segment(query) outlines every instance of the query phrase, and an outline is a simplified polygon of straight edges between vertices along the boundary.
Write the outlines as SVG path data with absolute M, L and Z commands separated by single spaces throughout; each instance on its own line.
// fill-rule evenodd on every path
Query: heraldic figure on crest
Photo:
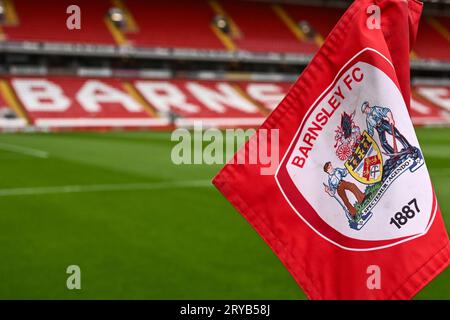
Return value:
M 325 185 L 325 190 L 332 198 L 337 193 L 342 200 L 345 207 L 353 218 L 355 217 L 356 211 L 355 207 L 351 204 L 347 196 L 346 191 L 351 192 L 356 198 L 359 203 L 362 203 L 366 195 L 353 183 L 342 179 L 348 174 L 348 169 L 338 168 L 333 168 L 331 162 L 327 162 L 324 166 L 324 170 L 328 175 L 328 185 Z
M 392 112 L 389 108 L 385 107 L 375 106 L 371 107 L 367 101 L 362 104 L 361 109 L 362 113 L 367 116 L 367 130 L 370 136 L 374 136 L 374 130 L 376 130 L 378 134 L 381 145 L 387 155 L 394 155 L 399 152 L 396 149 L 396 140 L 400 141 L 404 149 L 407 150 L 414 151 L 413 148 L 408 141 L 399 131 L 395 126 L 395 121 Z M 393 142 L 394 148 L 389 144 L 387 140 L 386 133 L 389 133 L 393 138 Z
M 341 122 L 335 131 L 335 143 L 334 147 L 336 156 L 339 161 L 343 161 L 344 168 L 338 167 L 334 168 L 330 160 L 325 163 L 323 169 L 328 176 L 328 183 L 323 183 L 327 194 L 338 202 L 344 211 L 350 227 L 359 231 L 370 219 L 373 215 L 372 211 L 390 186 L 399 176 L 408 170 L 414 172 L 423 165 L 424 161 L 419 149 L 411 145 L 404 135 L 400 132 L 396 126 L 393 113 L 389 107 L 371 106 L 367 100 L 361 104 L 361 112 L 366 118 L 367 130 L 362 130 L 355 122 L 356 109 L 352 114 L 341 113 Z M 343 179 L 348 176 L 366 186 L 363 193 L 357 184 Z M 376 130 L 381 146 L 381 150 L 374 137 Z M 353 195 L 356 201 L 352 205 L 349 195 Z M 402 149 L 398 150 L 397 141 L 401 143 Z

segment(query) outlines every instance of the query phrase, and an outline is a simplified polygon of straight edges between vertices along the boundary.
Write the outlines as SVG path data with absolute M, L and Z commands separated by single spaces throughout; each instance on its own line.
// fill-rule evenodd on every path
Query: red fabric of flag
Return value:
M 408 113 L 410 93 L 409 53 L 415 39 L 422 7 L 419 1 L 385 0 L 381 1 L 357 0 L 350 6 L 285 98 L 267 119 L 258 131 L 213 180 L 214 184 L 248 221 L 279 257 L 310 299 L 409 299 L 448 266 L 450 258 L 449 240 L 424 159 Z M 272 156 L 278 155 L 280 160 L 275 172 L 270 175 L 260 173 L 265 164 L 239 163 L 238 159 L 244 159 L 254 146 L 265 142 L 257 134 L 263 130 L 267 132 Z M 279 129 L 278 151 L 271 142 L 273 129 Z

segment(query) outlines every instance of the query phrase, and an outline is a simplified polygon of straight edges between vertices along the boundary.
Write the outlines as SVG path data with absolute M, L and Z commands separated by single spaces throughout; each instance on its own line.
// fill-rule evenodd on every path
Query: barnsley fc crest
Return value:
M 362 183 L 370 185 L 381 181 L 383 170 L 383 161 L 381 152 L 375 140 L 365 131 L 364 131 L 359 142 L 349 158 L 344 164 L 353 178 Z
M 295 213 L 310 227 L 325 239 L 344 249 L 351 250 L 372 250 L 386 248 L 418 237 L 426 233 L 432 224 L 437 205 L 423 157 L 402 95 L 397 85 L 395 73 L 389 60 L 377 51 L 367 47 L 345 64 L 334 80 L 310 108 L 304 118 L 275 175 L 279 188 Z

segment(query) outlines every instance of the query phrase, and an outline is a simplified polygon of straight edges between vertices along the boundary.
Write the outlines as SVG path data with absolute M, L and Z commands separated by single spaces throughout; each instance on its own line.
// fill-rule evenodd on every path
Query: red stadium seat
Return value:
M 138 0 L 130 0 L 126 2 L 127 7 L 131 12 L 138 26 L 139 31 L 135 33 L 127 33 L 126 36 L 135 46 L 152 47 L 184 48 L 207 49 L 218 49 L 225 50 L 224 46 L 213 32 L 211 28 L 211 23 L 215 14 L 206 1 L 184 1 L 168 0 L 156 2 L 156 1 L 149 2 Z
M 263 3 L 228 1 L 222 1 L 221 4 L 225 10 L 235 22 L 242 33 L 242 36 L 234 40 L 239 49 L 258 52 L 301 53 L 305 53 L 310 54 L 316 51 L 318 47 L 315 43 L 303 42 L 296 38 L 293 33 L 276 14 L 271 5 Z
M 33 124 L 44 127 L 104 127 L 113 126 L 134 127 L 158 125 L 158 123 L 139 101 L 134 100 L 125 89 L 122 82 L 116 79 L 88 79 L 77 77 L 56 76 L 47 78 L 35 77 L 24 78 L 14 77 L 10 79 L 11 86 L 14 90 L 22 106 L 25 110 Z
M 29 119 L 32 124 L 44 128 L 90 128 L 123 127 L 167 127 L 172 119 L 177 119 L 176 125 L 190 126 L 200 119 L 205 126 L 234 127 L 258 126 L 283 98 L 292 84 L 287 82 L 223 81 L 175 79 L 166 80 L 146 79 L 86 78 L 70 76 L 48 76 L 46 77 L 10 77 L 1 81 L 0 94 L 0 110 L 12 109 L 17 114 Z M 450 86 L 415 85 L 413 89 L 412 106 L 410 112 L 414 123 L 419 125 L 432 124 L 450 124 Z M 13 124 L 13 122 L 0 121 L 0 129 Z M 26 123 L 22 119 L 21 126 Z
M 343 14 L 345 10 L 341 9 L 322 7 L 307 6 L 293 5 L 288 4 L 284 6 L 286 10 L 296 21 L 300 21 L 304 20 L 309 22 L 309 23 L 314 29 L 317 32 L 323 37 L 325 38 L 335 25 Z
M 427 125 L 446 124 L 450 124 L 450 117 L 448 112 L 440 105 L 432 102 L 419 94 L 418 91 L 422 87 L 416 86 L 413 90 L 412 94 L 410 114 L 413 122 L 416 125 Z M 446 88 L 447 89 L 450 93 L 450 88 Z
M 135 127 L 159 127 L 169 125 L 170 116 L 169 111 L 178 118 L 181 125 L 192 125 L 195 121 L 202 120 L 205 125 L 230 126 L 256 126 L 262 122 L 266 110 L 254 100 L 240 87 L 235 83 L 216 81 L 156 80 L 140 79 L 140 80 L 104 78 L 88 78 L 64 76 L 49 76 L 45 77 L 11 77 L 6 79 L 14 92 L 20 108 L 24 110 L 31 123 L 39 127 L 62 128 Z M 10 107 L 4 97 L 5 93 L 0 91 L 0 103 L 4 102 L 2 108 Z
M 4 129 L 19 128 L 23 128 L 26 126 L 27 122 L 24 116 L 20 110 L 15 110 L 11 103 L 6 97 L 10 93 L 10 89 L 5 87 L 5 85 L 1 79 L 0 82 L 0 132 Z M 9 92 L 5 92 L 6 89 Z
M 0 37 L 10 41 L 59 42 L 87 44 L 109 44 L 124 43 L 118 39 L 117 32 L 129 43 L 137 47 L 180 48 L 224 50 L 231 47 L 213 31 L 212 22 L 218 11 L 206 0 L 179 1 L 175 0 L 156 1 L 126 0 L 121 1 L 134 19 L 137 29 L 122 32 L 107 26 L 106 17 L 108 10 L 115 4 L 108 0 L 80 0 L 75 3 L 81 7 L 81 30 L 69 30 L 66 26 L 67 13 L 66 8 L 73 3 L 69 0 L 47 1 L 12 0 L 19 23 L 12 25 L 2 25 Z M 255 52 L 295 53 L 312 54 L 316 52 L 320 43 L 317 39 L 303 40 L 292 30 L 292 26 L 280 17 L 273 4 L 269 3 L 229 0 L 217 0 L 218 4 L 230 17 L 240 31 L 239 35 L 232 35 L 231 40 L 237 49 Z M 414 50 L 419 58 L 450 61 L 449 41 L 450 29 L 450 18 L 423 16 L 419 29 L 417 40 Z M 285 4 L 277 6 L 293 24 L 306 20 L 318 34 L 325 38 L 345 10 L 341 9 L 290 4 Z
M 234 83 L 230 83 L 219 81 L 193 81 L 181 80 L 159 81 L 145 80 L 135 80 L 134 85 L 147 102 L 155 108 L 160 114 L 164 114 L 169 110 L 182 118 L 179 120 L 185 125 L 190 125 L 199 120 L 205 125 L 234 126 L 252 126 L 259 125 L 263 120 L 263 114 L 256 103 L 247 97 Z
M 15 9 L 19 20 L 17 25 L 3 27 L 7 40 L 14 41 L 60 42 L 75 43 L 102 44 L 115 44 L 113 37 L 107 28 L 104 19 L 111 5 L 110 1 L 106 0 L 97 0 L 93 1 L 85 0 L 79 0 L 75 2 L 81 9 L 81 30 L 69 30 L 66 26 L 66 20 L 69 15 L 66 12 L 67 7 L 75 3 L 69 0 L 47 1 L 14 0 Z
M 419 27 L 416 43 L 414 49 L 417 54 L 419 58 L 425 59 L 429 59 L 444 60 L 450 61 L 449 40 L 445 38 L 443 34 L 438 31 L 433 27 L 433 23 L 438 23 L 439 25 L 447 30 L 447 34 L 450 34 L 450 19 L 446 18 L 441 18 L 439 19 L 422 16 Z

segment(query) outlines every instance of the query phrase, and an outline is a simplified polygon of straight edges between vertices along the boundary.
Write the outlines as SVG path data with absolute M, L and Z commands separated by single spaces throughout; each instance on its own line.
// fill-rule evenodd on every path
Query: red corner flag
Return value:
M 258 139 L 254 136 L 215 177 L 213 183 L 250 223 L 275 252 L 310 299 L 409 299 L 448 266 L 450 258 L 449 241 L 424 159 L 408 113 L 410 97 L 409 53 L 416 36 L 422 3 L 412 0 L 356 0 L 345 13 L 286 97 L 267 119 L 258 132 L 279 129 L 279 150 L 271 146 L 271 155 L 279 155 L 282 159 L 272 176 L 261 174 L 262 164 L 234 164 L 238 158 L 243 159 Z

